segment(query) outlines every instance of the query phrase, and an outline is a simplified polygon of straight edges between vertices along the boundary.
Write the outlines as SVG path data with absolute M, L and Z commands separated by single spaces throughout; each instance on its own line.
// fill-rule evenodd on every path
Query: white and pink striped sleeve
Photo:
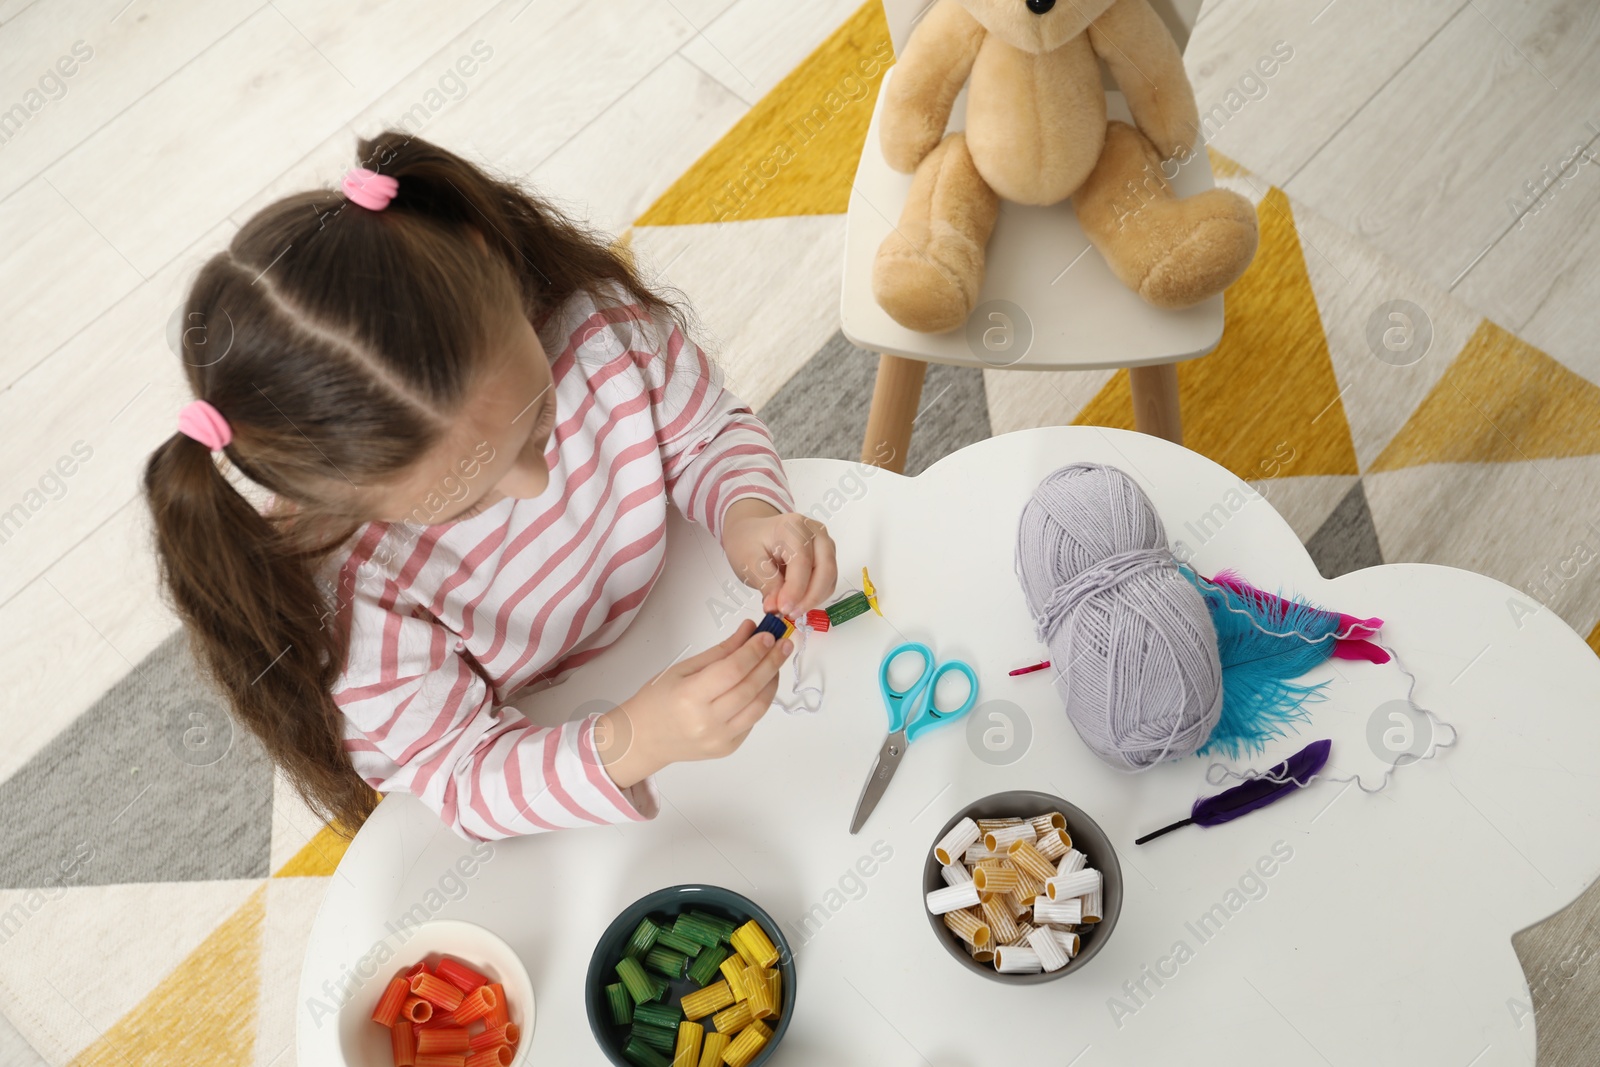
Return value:
M 643 365 L 668 491 L 676 507 L 690 520 L 702 524 L 720 540 L 722 519 L 730 503 L 754 496 L 787 513 L 795 509 L 781 461 L 766 426 L 737 396 L 723 388 L 706 355 L 669 315 L 657 314 L 650 322 L 637 324 L 644 336 L 632 338 L 632 349 L 648 348 L 650 356 Z
M 407 612 L 389 581 L 386 589 L 359 590 L 349 603 L 350 648 L 345 672 L 332 697 L 347 719 L 346 747 L 358 772 L 381 792 L 410 792 L 435 811 L 455 832 L 469 839 L 497 839 L 558 829 L 647 820 L 658 812 L 658 798 L 649 780 L 624 791 L 613 784 L 594 747 L 596 715 L 554 727 L 534 726 L 514 707 L 497 705 L 491 687 L 468 659 L 456 653 L 453 636 L 434 620 Z

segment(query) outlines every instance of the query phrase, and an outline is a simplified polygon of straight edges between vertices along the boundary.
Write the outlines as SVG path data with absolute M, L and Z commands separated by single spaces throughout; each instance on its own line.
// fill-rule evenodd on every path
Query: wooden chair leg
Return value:
M 1130 384 L 1135 426 L 1138 431 L 1182 444 L 1182 428 L 1176 363 L 1151 366 L 1129 368 Z
M 862 462 L 899 473 L 903 472 L 926 372 L 926 362 L 881 353 L 862 452 Z

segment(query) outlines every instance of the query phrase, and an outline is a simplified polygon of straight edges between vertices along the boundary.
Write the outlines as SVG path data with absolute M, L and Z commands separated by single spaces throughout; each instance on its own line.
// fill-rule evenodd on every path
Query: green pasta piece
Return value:
M 723 929 L 718 925 L 706 922 L 692 915 L 685 914 L 679 917 L 670 933 L 677 939 L 689 941 L 699 946 L 709 947 L 718 944 L 723 934 Z
M 634 958 L 624 956 L 616 965 L 616 973 L 635 1003 L 643 1003 L 660 995 L 655 989 L 651 976 L 647 975 L 638 961 Z
M 637 1040 L 662 1051 L 672 1051 L 676 1043 L 676 1027 L 669 1028 L 635 1021 L 629 1031 L 630 1042 Z
M 668 948 L 657 947 L 651 949 L 644 957 L 645 966 L 670 978 L 677 978 L 683 975 L 688 958 L 684 953 Z
M 657 945 L 683 952 L 688 957 L 695 957 L 708 943 L 692 939 L 680 933 L 675 929 L 663 929 L 657 937 Z
M 732 953 L 731 949 L 716 945 L 703 950 L 688 969 L 688 977 L 701 987 L 711 983 L 718 974 L 720 966 Z
M 683 1019 L 683 1013 L 680 1007 L 666 1004 L 646 1003 L 639 1006 L 633 1013 L 633 1022 L 675 1029 Z
M 647 916 L 640 923 L 624 947 L 624 955 L 634 957 L 641 957 L 655 944 L 661 930 L 659 925 Z
M 669 983 L 665 978 L 652 974 L 646 974 L 646 980 L 650 983 L 651 995 L 646 999 L 651 1001 L 663 999 L 669 989 Z
M 672 1061 L 654 1048 L 636 1038 L 629 1040 L 623 1050 L 624 1057 L 637 1067 L 672 1067 Z
M 719 933 L 719 940 L 726 943 L 730 934 L 741 924 L 723 917 L 699 911 L 691 911 L 686 914 L 695 921 L 717 929 Z
M 623 983 L 619 982 L 605 986 L 605 992 L 611 1015 L 612 1022 L 621 1025 L 625 1025 L 633 1022 L 633 1000 L 626 987 Z

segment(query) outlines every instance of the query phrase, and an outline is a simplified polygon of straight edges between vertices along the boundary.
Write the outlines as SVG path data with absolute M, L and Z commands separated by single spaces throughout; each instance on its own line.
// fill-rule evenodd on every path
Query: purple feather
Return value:
M 1330 756 L 1331 740 L 1323 739 L 1313 742 L 1286 760 L 1262 774 L 1214 796 L 1202 798 L 1194 803 L 1190 817 L 1136 839 L 1135 844 L 1142 844 L 1171 831 L 1192 824 L 1207 827 L 1219 825 L 1271 804 L 1308 784 L 1325 766 Z

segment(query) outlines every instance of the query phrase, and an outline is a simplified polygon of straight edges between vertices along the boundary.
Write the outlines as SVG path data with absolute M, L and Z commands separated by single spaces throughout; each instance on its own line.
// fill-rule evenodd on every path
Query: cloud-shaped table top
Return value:
M 1509 936 L 1569 904 L 1600 870 L 1600 660 L 1554 615 L 1512 588 L 1469 572 L 1428 565 L 1386 565 L 1325 581 L 1271 504 L 1217 464 L 1161 440 L 1120 431 L 1064 426 L 1014 433 L 969 446 L 912 479 L 842 461 L 800 460 L 788 465 L 801 508 L 825 519 L 838 544 L 844 585 L 869 565 L 886 617 L 863 616 L 808 642 L 806 675 L 826 677 L 826 703 L 817 715 L 770 713 L 732 759 L 671 767 L 658 777 L 663 809 L 654 822 L 495 843 L 469 879 L 449 871 L 470 850 L 409 797 L 386 800 L 352 844 L 317 918 L 298 996 L 301 1063 L 338 1064 L 338 1027 L 324 982 L 355 970 L 382 944 L 406 961 L 393 921 L 405 913 L 471 919 L 503 935 L 528 963 L 539 1000 L 532 1063 L 600 1063 L 585 1022 L 582 981 L 593 944 L 614 915 L 647 890 L 682 882 L 714 882 L 751 896 L 777 918 L 797 955 L 798 1012 L 772 1064 L 1071 1064 L 1490 1065 L 1534 1062 L 1532 1005 Z M 1119 465 L 1142 485 L 1200 573 L 1232 568 L 1256 585 L 1385 622 L 1381 637 L 1417 677 L 1416 700 L 1459 730 L 1459 743 L 1433 760 L 1402 768 L 1381 796 L 1326 781 L 1223 828 L 1182 830 L 1141 847 L 1132 839 L 1185 814 L 1206 785 L 1207 760 L 1192 757 L 1131 777 L 1100 763 L 1071 730 L 1047 672 L 1010 679 L 1006 671 L 1043 657 L 1012 568 L 1016 516 L 1047 472 L 1080 459 Z M 1122 915 L 1110 941 L 1082 971 L 1043 985 L 1012 987 L 986 981 L 960 968 L 934 940 L 921 906 L 922 865 L 938 829 L 954 810 L 986 794 L 1020 787 L 1055 792 L 1092 815 L 1116 843 L 1126 885 Z M 535 721 L 556 722 L 624 700 L 671 661 L 724 636 L 738 618 L 760 616 L 759 598 L 736 584 L 713 541 L 674 518 L 664 575 L 620 644 L 563 684 L 516 701 Z M 886 729 L 875 674 L 884 651 L 907 638 L 973 664 L 981 683 L 979 711 L 1002 709 L 1030 738 L 1008 765 L 979 758 L 963 726 L 932 731 L 915 746 L 861 834 L 846 833 L 861 784 Z M 1379 782 L 1408 683 L 1395 665 L 1334 662 L 1311 677 L 1330 682 L 1310 721 L 1249 765 L 1262 769 L 1315 738 L 1333 738 L 1332 772 Z M 375 1000 L 383 978 L 355 983 L 351 1010 Z

